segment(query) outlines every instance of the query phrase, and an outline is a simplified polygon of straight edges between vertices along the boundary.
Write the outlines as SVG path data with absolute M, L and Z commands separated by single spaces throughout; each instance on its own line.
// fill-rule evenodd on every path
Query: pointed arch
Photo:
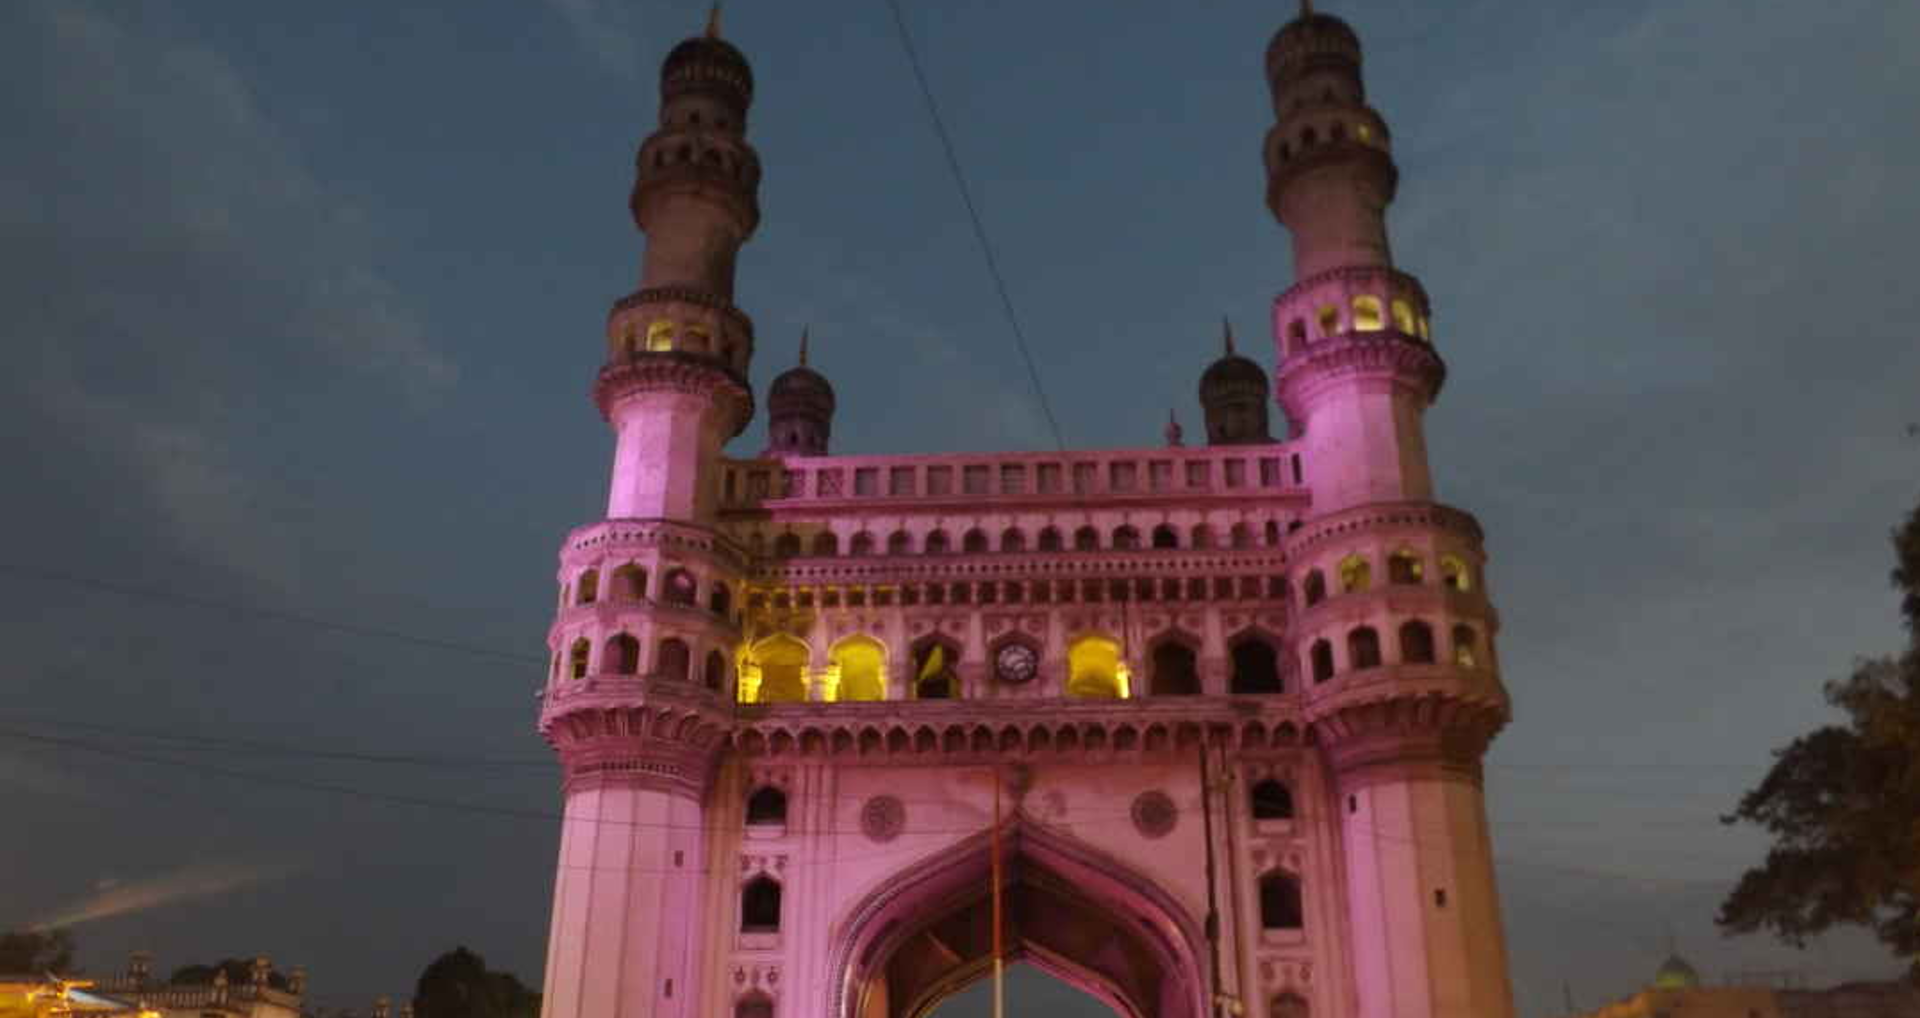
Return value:
M 1047 526 L 1040 532 L 1037 545 L 1039 551 L 1046 552 L 1057 552 L 1064 550 L 1064 541 L 1061 531 L 1053 526 Z
M 1284 682 L 1281 673 L 1276 641 L 1259 630 L 1250 629 L 1234 637 L 1229 646 L 1231 665 L 1230 693 L 1237 695 L 1277 694 L 1284 691 Z
M 786 634 L 775 634 L 755 644 L 751 651 L 752 664 L 758 669 L 760 677 L 757 702 L 765 703 L 798 702 L 808 700 L 805 672 L 811 659 L 811 650 L 805 642 Z
M 1171 631 L 1154 640 L 1150 652 L 1149 694 L 1153 696 L 1171 696 L 1198 695 L 1203 692 L 1198 668 L 1197 641 L 1183 633 Z
M 1026 537 L 1024 532 L 1016 527 L 1007 527 L 1000 536 L 1000 551 L 1004 553 L 1020 553 L 1026 550 Z
M 965 532 L 962 539 L 962 549 L 965 554 L 983 554 L 989 551 L 989 540 L 985 532 L 978 527 L 974 527 Z
M 829 661 L 839 669 L 838 700 L 860 702 L 886 700 L 886 648 L 878 639 L 864 634 L 856 634 L 838 641 L 829 649 Z
M 1156 549 L 1176 549 L 1180 546 L 1177 531 L 1170 525 L 1163 523 L 1154 527 L 1151 533 L 1151 546 Z
M 1098 699 L 1125 699 L 1128 695 L 1125 668 L 1119 641 L 1103 634 L 1094 633 L 1081 636 L 1070 643 L 1068 650 L 1068 674 L 1065 692 L 1068 697 Z
M 639 664 L 640 644 L 637 638 L 628 633 L 622 632 L 610 637 L 603 648 L 602 657 L 602 670 L 614 674 L 631 676 L 637 674 Z
M 811 554 L 815 557 L 837 557 L 839 553 L 839 538 L 832 530 L 823 530 L 814 536 L 811 545 Z
M 940 633 L 931 633 L 914 642 L 911 653 L 912 671 L 911 686 L 913 699 L 959 699 L 962 693 L 958 672 L 961 650 L 958 643 Z

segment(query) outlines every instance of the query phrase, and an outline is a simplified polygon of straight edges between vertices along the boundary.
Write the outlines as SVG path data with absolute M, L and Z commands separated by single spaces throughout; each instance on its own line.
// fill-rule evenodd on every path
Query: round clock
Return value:
M 995 656 L 996 677 L 1003 682 L 1011 684 L 1020 684 L 1031 680 L 1037 673 L 1037 654 L 1031 647 L 1023 643 L 1013 642 L 1002 647 Z

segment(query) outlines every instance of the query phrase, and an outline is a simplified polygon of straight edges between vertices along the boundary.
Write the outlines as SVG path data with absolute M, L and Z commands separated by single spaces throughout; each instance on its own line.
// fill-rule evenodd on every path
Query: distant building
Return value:
M 1675 953 L 1660 966 L 1649 985 L 1630 996 L 1569 1018 L 1920 1018 L 1920 988 L 1899 982 L 1851 983 L 1817 990 L 1793 987 L 1788 979 L 1731 979 L 1720 985 L 1706 985 L 1692 965 Z
M 253 957 L 243 978 L 233 979 L 224 968 L 217 968 L 207 983 L 179 983 L 156 980 L 152 975 L 152 954 L 141 951 L 132 954 L 126 973 L 95 980 L 89 991 L 92 996 L 119 1004 L 119 1009 L 92 1009 L 85 1012 L 109 1018 L 150 1014 L 162 1018 L 302 1018 L 306 979 L 305 969 L 297 967 L 283 977 L 275 971 L 266 955 Z

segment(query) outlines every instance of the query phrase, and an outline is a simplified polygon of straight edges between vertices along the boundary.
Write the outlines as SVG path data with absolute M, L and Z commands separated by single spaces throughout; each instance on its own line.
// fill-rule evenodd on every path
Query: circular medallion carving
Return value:
M 891 841 L 900 834 L 904 826 L 905 808 L 901 800 L 891 795 L 880 795 L 868 799 L 861 810 L 861 827 L 864 834 L 873 842 L 880 843 Z
M 996 677 L 1002 682 L 1009 684 L 1021 684 L 1032 680 L 1037 673 L 1038 659 L 1036 652 L 1027 644 L 1019 642 L 1009 642 L 1001 647 L 995 655 L 994 661 Z
M 1173 831 L 1178 822 L 1178 811 L 1172 799 L 1162 791 L 1153 790 L 1142 793 L 1136 797 L 1132 805 L 1131 814 L 1134 825 L 1141 835 L 1150 839 L 1161 838 Z

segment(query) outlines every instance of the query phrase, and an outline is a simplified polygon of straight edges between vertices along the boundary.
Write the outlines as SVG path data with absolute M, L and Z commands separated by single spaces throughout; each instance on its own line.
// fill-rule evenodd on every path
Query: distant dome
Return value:
M 723 82 L 739 90 L 744 98 L 751 98 L 754 85 L 751 68 L 744 54 L 729 42 L 714 35 L 703 35 L 687 39 L 675 46 L 662 64 L 661 78 L 666 85 L 691 84 L 703 82 Z
M 1284 67 L 1316 58 L 1330 57 L 1356 63 L 1360 60 L 1361 46 L 1357 33 L 1343 19 L 1317 12 L 1307 12 L 1287 23 L 1273 36 L 1267 51 L 1267 69 L 1270 76 L 1277 73 Z
M 1652 985 L 1654 989 L 1692 989 L 1700 986 L 1700 979 L 1696 970 L 1686 961 L 1674 953 L 1659 968 L 1654 977 Z
M 823 375 L 807 366 L 803 365 L 786 370 L 772 381 L 768 395 L 769 412 L 779 416 L 791 412 L 822 412 L 831 414 L 836 405 L 835 393 L 830 383 Z
M 1210 397 L 1221 395 L 1228 395 L 1246 388 L 1257 389 L 1264 394 L 1268 385 L 1266 373 L 1261 366 L 1249 358 L 1233 353 L 1221 357 L 1207 368 L 1200 381 L 1200 395 L 1203 403 L 1211 402 Z

